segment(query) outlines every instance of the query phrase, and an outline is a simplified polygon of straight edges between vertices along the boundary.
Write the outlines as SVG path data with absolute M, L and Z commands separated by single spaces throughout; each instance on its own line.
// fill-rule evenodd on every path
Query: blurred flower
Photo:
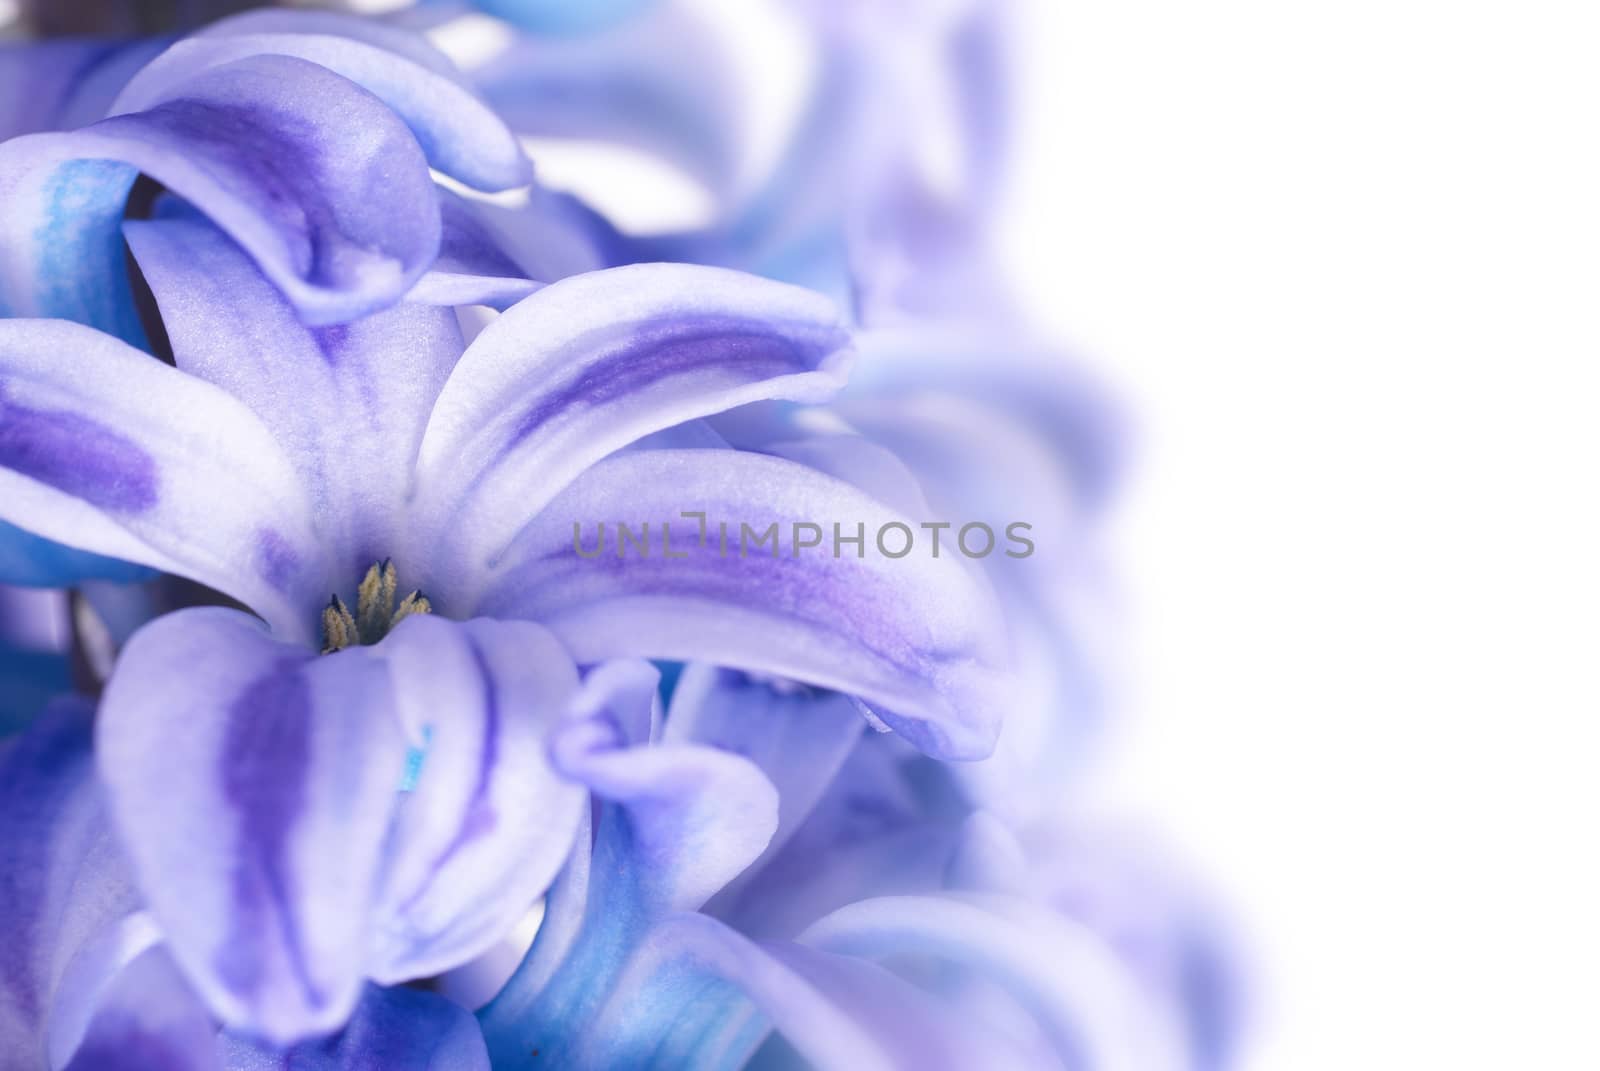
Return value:
M 1210 1052 L 1184 1033 L 1188 1017 L 1215 1011 L 1211 981 L 1196 974 L 1170 992 L 1148 978 L 1142 955 L 1168 938 L 1158 923 L 1117 925 L 1044 895 L 1040 873 L 1000 822 L 964 803 L 947 767 L 864 730 L 843 697 L 765 684 L 704 666 L 686 669 L 663 719 L 656 701 L 656 674 L 649 666 L 615 663 L 586 680 L 573 720 L 552 746 L 556 764 L 605 800 L 547 899 L 543 923 L 521 967 L 480 1015 L 496 1067 L 747 1067 L 807 1066 L 840 1071 L 898 1067 L 1211 1068 Z M 1182 938 L 1186 945 L 1207 939 L 1204 928 Z

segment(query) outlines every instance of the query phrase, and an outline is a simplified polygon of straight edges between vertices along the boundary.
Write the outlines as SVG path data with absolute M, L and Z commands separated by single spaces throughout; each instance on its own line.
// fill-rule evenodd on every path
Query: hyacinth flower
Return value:
M 264 1066 L 289 1066 L 308 1071 L 380 1066 L 389 1071 L 485 1071 L 488 1065 L 483 1042 L 469 1014 L 443 998 L 418 989 L 367 987 L 348 1026 L 337 1034 L 285 1052 L 266 1053 L 257 1041 L 223 1033 L 191 989 L 143 905 L 131 866 L 114 833 L 103 790 L 95 777 L 93 705 L 72 697 L 53 703 L 24 735 L 0 745 L 0 832 L 7 850 L 0 859 L 0 973 L 0 1050 L 18 1071 L 257 1071 Z
M 678 684 L 664 719 L 656 706 L 656 671 L 644 664 L 613 663 L 591 674 L 551 751 L 558 768 L 589 786 L 603 803 L 547 898 L 543 922 L 517 972 L 479 1015 L 495 1067 L 820 1068 L 829 1071 L 904 1067 L 1201 1068 L 1164 994 L 1145 984 L 1113 934 L 1044 902 L 1029 889 L 1021 848 L 997 820 L 927 798 L 940 765 L 895 751 L 896 740 L 864 732 L 848 704 L 826 696 L 759 698 L 760 683 L 706 667 L 692 668 Z
M 172 613 L 139 632 L 122 654 L 101 709 L 101 772 L 151 910 L 193 986 L 221 1020 L 281 1043 L 342 1023 L 367 976 L 386 982 L 446 969 L 473 956 L 538 893 L 538 865 L 525 885 L 505 878 L 539 843 L 545 859 L 560 858 L 572 829 L 545 829 L 540 795 L 517 780 L 512 755 L 483 743 L 498 718 L 503 648 L 540 622 L 583 665 L 618 656 L 703 660 L 807 682 L 860 697 L 873 717 L 937 756 L 976 757 L 991 748 L 1003 699 L 1000 642 L 985 588 L 956 561 L 723 555 L 678 513 L 696 509 L 758 527 L 802 518 L 887 518 L 894 513 L 846 483 L 785 459 L 726 450 L 621 450 L 648 433 L 761 397 L 821 401 L 841 384 L 849 339 L 818 295 L 715 269 L 660 264 L 593 273 L 554 284 L 511 308 L 465 349 L 450 311 L 406 304 L 339 328 L 309 328 L 241 250 L 208 223 L 192 218 L 128 223 L 129 241 L 162 309 L 178 366 L 168 367 L 93 329 L 57 321 L 0 321 L 2 515 L 47 537 L 192 578 L 249 606 L 266 625 L 230 609 Z M 419 844 L 464 842 L 497 862 L 470 880 L 418 871 L 405 904 L 367 904 L 338 862 L 374 869 L 409 764 L 421 764 L 419 786 L 455 802 L 429 811 Z M 632 519 L 672 522 L 677 557 L 585 559 L 575 552 L 576 525 Z M 473 824 L 478 784 L 516 796 L 497 823 Z M 558 706 L 512 692 L 506 708 Z M 376 931 L 390 933 L 389 945 L 361 955 Z M 346 847 L 355 828 L 367 836 L 364 853 Z M 241 857 L 257 878 L 232 880 Z
M 410 32 L 331 13 L 263 11 L 225 20 L 154 54 L 149 44 L 114 47 L 95 41 L 12 46 L 0 53 L 0 84 L 11 85 L 12 129 L 39 129 L 0 146 L 0 314 L 73 319 L 144 346 L 120 229 L 134 180 L 143 173 L 229 233 L 307 323 L 345 321 L 403 298 L 446 304 L 478 302 L 502 307 L 537 288 L 529 275 L 554 277 L 570 269 L 511 259 L 489 239 L 465 201 L 435 185 L 430 167 L 478 189 L 497 190 L 528 184 L 532 172 L 513 135 L 464 86 L 444 56 Z M 61 586 L 86 578 L 129 580 L 142 575 L 124 564 L 70 551 L 0 527 L 0 583 Z

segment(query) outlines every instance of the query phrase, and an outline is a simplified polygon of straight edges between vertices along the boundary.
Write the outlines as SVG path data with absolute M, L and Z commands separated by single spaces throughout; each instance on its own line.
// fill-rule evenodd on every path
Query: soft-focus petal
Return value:
M 167 46 L 164 40 L 123 42 L 100 39 L 69 39 L 0 43 L 0 140 L 32 132 L 72 129 L 104 117 L 117 94 L 136 71 Z
M 574 33 L 591 32 L 632 17 L 658 0 L 586 0 L 582 3 L 575 3 L 570 0 L 475 0 L 479 8 L 528 30 L 543 33 Z
M 779 821 L 762 859 L 772 856 L 811 811 L 865 731 L 859 710 L 851 699 L 837 693 L 818 693 L 804 686 L 754 680 L 741 673 L 697 664 L 685 668 L 674 689 L 662 739 L 666 743 L 699 743 L 741 755 L 756 764 L 779 791 Z
M 224 1022 L 281 1043 L 339 1027 L 351 1012 L 361 991 L 369 911 L 407 753 L 384 664 L 363 648 L 324 657 L 273 640 L 250 618 L 234 611 L 202 608 L 165 616 L 135 635 L 124 651 L 102 703 L 97 743 L 100 771 L 150 910 L 164 929 L 175 957 L 207 1005 Z
M 204 71 L 149 100 L 147 110 L 106 119 L 77 131 L 28 135 L 0 145 L 0 226 L 5 251 L 0 263 L 0 304 L 12 315 L 62 317 L 93 325 L 133 340 L 139 337 L 124 265 L 120 227 L 129 190 L 141 170 L 188 200 L 237 240 L 311 323 L 339 322 L 391 304 L 407 292 L 434 259 L 439 247 L 438 201 L 425 158 L 410 131 L 382 102 L 348 80 L 305 60 L 260 54 Z
M 462 1008 L 434 994 L 414 989 L 369 987 L 347 1026 L 329 1040 L 303 1043 L 287 1051 L 275 1050 L 230 1034 L 224 1034 L 219 1045 L 228 1071 L 490 1071 L 483 1038 L 473 1017 Z
M 91 748 L 93 709 L 85 700 L 67 698 L 42 713 L 28 732 L 0 748 L 0 1050 L 26 1067 L 47 1066 L 47 1028 L 63 997 L 72 1002 L 82 985 L 62 990 L 75 956 L 137 907 L 138 901 L 127 866 L 115 842 L 95 776 Z
M 524 36 L 470 74 L 479 93 L 521 135 L 611 141 L 663 157 L 699 181 L 719 200 L 728 193 L 739 163 L 739 89 L 714 32 L 676 4 L 659 4 L 653 12 L 594 34 L 561 38 Z M 563 4 L 572 13 L 640 0 L 599 0 L 594 4 Z M 554 9 L 550 0 L 541 0 L 541 6 Z
M 568 278 L 547 287 L 509 310 L 478 336 L 461 359 L 437 402 L 421 451 L 417 513 L 438 542 L 423 558 L 449 563 L 460 574 L 429 586 L 455 592 L 480 579 L 534 513 L 591 463 L 653 431 L 751 401 L 774 398 L 820 402 L 841 387 L 848 358 L 848 335 L 839 327 L 832 305 L 813 293 L 718 269 L 676 265 L 640 265 Z
M 304 59 L 347 79 L 371 93 L 407 123 L 432 167 L 478 190 L 504 190 L 526 184 L 532 177 L 532 169 L 514 136 L 494 113 L 471 93 L 443 55 L 417 35 L 369 20 L 333 12 L 279 12 L 252 12 L 233 17 L 173 46 L 133 77 L 114 104 L 118 112 L 141 111 L 156 105 L 177 87 L 202 72 L 252 56 L 275 55 Z
M 814 807 L 783 845 L 710 905 L 710 911 L 748 935 L 789 939 L 826 913 L 860 899 L 884 895 L 933 893 L 945 889 L 951 858 L 958 849 L 970 806 L 961 795 L 952 764 L 930 761 L 893 736 L 865 734 Z
M 1129 976 L 1098 936 L 1060 917 L 1011 897 L 957 897 L 883 897 L 851 904 L 818 921 L 798 938 L 801 944 L 824 951 L 880 960 L 907 955 L 943 960 L 1000 987 L 1029 1014 L 1065 1064 L 1138 1071 L 1181 1068 L 1179 1041 L 1170 1022 L 1141 998 Z
M 904 557 L 890 559 L 875 544 L 886 523 L 916 525 L 846 484 L 789 461 L 733 451 L 661 450 L 618 455 L 592 467 L 538 517 L 518 546 L 518 561 L 478 605 L 479 612 L 536 619 L 554 629 L 582 663 L 627 656 L 708 663 L 780 676 L 858 696 L 873 706 L 884 722 L 936 757 L 977 758 L 991 750 L 1006 698 L 1002 633 L 988 591 L 947 546 L 937 559 L 925 543 Z M 657 534 L 648 557 L 609 541 L 599 556 L 579 556 L 574 545 L 579 532 L 587 555 L 596 525 L 647 522 Z M 797 548 L 796 523 L 816 524 L 821 545 Z M 755 536 L 776 525 L 776 541 L 740 549 L 743 525 Z M 864 532 L 862 546 L 832 545 L 835 529 L 848 538 Z M 702 547 L 698 521 L 680 513 L 703 510 L 709 527 Z M 670 524 L 671 557 L 659 535 Z M 728 525 L 726 551 L 718 523 Z
M 179 370 L 219 386 L 255 412 L 294 464 L 317 507 L 316 526 L 323 552 L 334 568 L 333 584 L 316 593 L 320 599 L 344 590 L 374 562 L 395 554 L 408 518 L 401 512 L 411 483 L 411 467 L 433 402 L 462 349 L 461 333 L 452 311 L 406 303 L 348 324 L 316 328 L 302 326 L 292 308 L 236 244 L 211 225 L 184 212 L 177 218 L 126 224 L 130 244 L 160 306 Z
M 290 637 L 310 638 L 315 604 L 329 589 L 303 486 L 266 427 L 240 403 L 220 390 L 91 329 L 60 321 L 4 320 L 0 322 L 0 517 L 51 539 L 187 576 L 242 600 Z
M 402 623 L 380 648 L 390 668 L 396 710 L 418 759 L 413 781 L 401 798 L 390 837 L 393 847 L 377 909 L 380 928 L 370 976 L 382 982 L 430 976 L 469 961 L 509 932 L 543 893 L 561 867 L 587 808 L 582 787 L 556 776 L 546 757 L 546 732 L 565 711 L 578 683 L 570 657 L 544 629 L 528 623 L 480 621 L 459 624 L 434 617 L 412 617 Z
M 222 1071 L 214 1023 L 188 987 L 165 948 L 154 948 L 142 954 L 119 973 L 104 995 L 97 1012 L 65 1071 Z

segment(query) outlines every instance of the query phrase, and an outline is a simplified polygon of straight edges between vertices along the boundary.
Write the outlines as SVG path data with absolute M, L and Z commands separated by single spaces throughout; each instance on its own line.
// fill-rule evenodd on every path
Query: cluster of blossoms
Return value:
M 31 5 L 34 35 L 0 52 L 0 893 L 0 1054 L 7 1069 L 458 1070 L 491 1068 L 1216 1069 L 1227 1061 L 1235 1021 L 1232 977 L 1209 910 L 1155 855 L 1073 814 L 1073 786 L 1099 719 L 1097 518 L 1116 476 L 1116 424 L 1094 387 L 1030 335 L 1000 289 L 987 244 L 1006 111 L 1002 10 L 984 1 L 788 3 L 816 69 L 800 120 L 771 171 L 742 183 L 734 69 L 690 11 L 662 0 L 481 0 L 367 15 L 198 3 Z M 686 233 L 636 235 L 536 180 L 526 141 L 537 136 L 620 142 L 678 165 L 714 197 L 716 218 Z M 827 525 L 853 533 L 1021 532 L 1028 553 L 903 553 L 867 537 L 842 554 L 720 553 L 706 516 L 764 533 Z M 586 554 L 573 532 L 648 520 L 672 554 Z M 498 51 L 460 67 L 435 45 L 463 15 L 502 20 Z M 915 132 L 933 110 L 961 145 L 956 176 L 931 177 Z

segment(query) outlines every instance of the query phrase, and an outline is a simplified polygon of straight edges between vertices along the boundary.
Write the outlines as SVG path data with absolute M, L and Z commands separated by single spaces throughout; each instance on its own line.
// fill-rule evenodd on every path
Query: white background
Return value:
M 1143 456 L 1120 515 L 1118 553 L 1137 624 L 1131 724 L 1120 736 L 1106 793 L 1165 828 L 1233 901 L 1256 953 L 1261 1003 L 1251 1069 L 1600 1067 L 1600 687 L 1600 76 L 1600 8 L 1582 3 L 1034 1 L 1024 5 L 1028 119 L 1009 225 L 1019 282 L 1056 329 L 1123 388 L 1142 424 Z

